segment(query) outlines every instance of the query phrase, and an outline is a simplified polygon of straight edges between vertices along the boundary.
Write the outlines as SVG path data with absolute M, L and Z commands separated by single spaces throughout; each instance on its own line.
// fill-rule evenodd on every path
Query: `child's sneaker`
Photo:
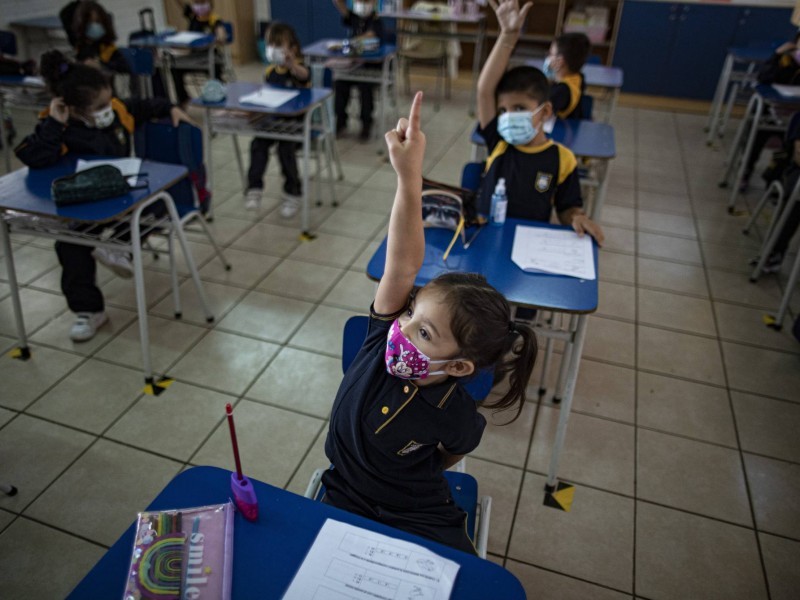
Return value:
M 129 253 L 110 250 L 106 248 L 97 247 L 92 252 L 92 256 L 101 264 L 110 270 L 116 275 L 124 279 L 128 279 L 132 278 L 134 274 L 133 267 Z
M 108 316 L 104 311 L 92 313 L 77 313 L 76 320 L 70 329 L 69 336 L 72 341 L 79 342 L 88 341 L 94 337 L 98 329 L 108 321 Z
M 252 188 L 247 190 L 244 200 L 244 208 L 247 210 L 252 210 L 254 211 L 259 209 L 261 205 L 262 199 L 262 190 L 257 188 Z
M 283 191 L 282 196 L 283 201 L 280 210 L 281 217 L 288 219 L 294 217 L 298 212 L 301 206 L 303 196 L 290 194 Z
M 783 253 L 779 252 L 772 252 L 768 257 L 762 269 L 762 273 L 776 273 L 780 272 L 782 266 L 783 258 Z

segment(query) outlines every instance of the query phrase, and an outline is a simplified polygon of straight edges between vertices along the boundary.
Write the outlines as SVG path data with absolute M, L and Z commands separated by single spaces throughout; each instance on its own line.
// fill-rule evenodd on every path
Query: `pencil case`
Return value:
M 124 195 L 130 192 L 132 188 L 119 169 L 111 165 L 101 165 L 55 179 L 51 185 L 51 194 L 56 206 L 64 206 L 101 200 Z
M 192 508 L 139 513 L 137 523 L 133 550 L 123 600 L 180 600 L 186 598 L 201 598 L 230 600 L 231 594 L 233 555 L 233 505 L 230 501 L 224 504 Z

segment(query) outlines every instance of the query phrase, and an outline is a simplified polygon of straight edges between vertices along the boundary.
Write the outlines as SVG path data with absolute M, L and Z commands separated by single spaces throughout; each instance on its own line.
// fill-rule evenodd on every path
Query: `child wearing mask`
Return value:
M 290 218 L 297 214 L 302 202 L 302 187 L 296 159 L 297 143 L 289 141 L 279 141 L 257 137 L 252 140 L 250 150 L 250 166 L 248 172 L 248 187 L 245 197 L 245 209 L 257 210 L 261 205 L 264 182 L 264 174 L 268 165 L 270 148 L 276 144 L 284 182 L 280 215 L 284 218 Z M 299 40 L 295 32 L 289 25 L 275 22 L 265 32 L 266 48 L 266 58 L 269 63 L 265 73 L 265 83 L 290 88 L 308 87 L 310 82 L 309 69 L 303 64 Z
M 362 127 L 359 138 L 362 142 L 369 141 L 372 130 L 375 84 L 362 82 L 354 82 L 337 80 L 334 87 L 335 97 L 336 129 L 339 136 L 343 135 L 347 129 L 347 109 L 350 98 L 351 88 L 355 86 L 359 89 L 361 103 L 360 118 Z M 353 38 L 383 38 L 383 28 L 375 8 L 375 0 L 355 0 L 351 11 L 347 6 L 345 0 L 332 0 L 335 6 L 342 16 L 342 22 L 348 29 L 348 37 Z
M 125 58 L 115 45 L 117 37 L 114 28 L 112 16 L 98 3 L 91 0 L 84 0 L 77 5 L 73 19 L 73 34 L 75 42 L 76 60 L 93 66 L 97 66 L 113 73 L 130 73 L 130 66 Z
M 581 109 L 581 100 L 585 90 L 585 82 L 581 71 L 588 57 L 591 45 L 587 36 L 582 33 L 565 33 L 558 37 L 551 45 L 543 66 L 544 75 L 551 81 L 550 101 L 557 117 L 563 119 L 580 119 L 585 118 Z

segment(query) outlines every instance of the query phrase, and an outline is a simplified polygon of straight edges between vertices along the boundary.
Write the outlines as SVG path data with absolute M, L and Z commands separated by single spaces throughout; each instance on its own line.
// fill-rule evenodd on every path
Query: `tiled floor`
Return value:
M 758 232 L 746 238 L 739 231 L 745 218 L 725 214 L 725 194 L 715 186 L 723 154 L 704 146 L 703 117 L 619 107 L 615 120 L 618 156 L 614 162 L 603 221 L 609 241 L 601 256 L 599 310 L 592 316 L 560 475 L 578 488 L 571 513 L 542 506 L 542 487 L 559 408 L 532 395 L 519 420 L 510 426 L 492 425 L 467 467 L 494 501 L 489 552 L 520 578 L 532 599 L 787 599 L 800 597 L 800 348 L 788 333 L 766 330 L 760 315 L 776 308 L 785 278 L 765 277 L 756 285 L 747 282 L 747 261 L 758 247 Z M 27 324 L 33 342 L 34 360 L 0 359 L 0 478 L 20 487 L 18 497 L 0 497 L 0 598 L 42 599 L 63 597 L 164 484 L 187 464 L 232 465 L 221 409 L 226 401 L 236 404 L 242 453 L 251 476 L 300 493 L 313 469 L 325 463 L 323 445 L 330 403 L 341 376 L 338 356 L 343 322 L 368 307 L 374 287 L 364 276 L 366 262 L 384 235 L 394 185 L 390 167 L 369 147 L 346 140 L 340 145 L 346 180 L 335 185 L 342 206 L 312 209 L 318 240 L 304 244 L 297 239 L 297 221 L 283 221 L 276 212 L 281 180 L 272 163 L 266 200 L 259 214 L 245 212 L 229 140 L 214 140 L 216 232 L 235 268 L 225 273 L 202 237 L 193 236 L 192 248 L 217 319 L 213 326 L 206 325 L 189 281 L 183 281 L 184 320 L 173 321 L 166 260 L 148 261 L 147 284 L 154 363 L 178 381 L 161 397 L 143 396 L 132 284 L 99 272 L 113 321 L 90 344 L 74 345 L 65 338 L 71 320 L 58 290 L 58 265 L 50 243 L 25 238 L 14 242 Z M 454 182 L 469 153 L 466 96 L 462 91 L 440 114 L 425 108 L 424 129 L 428 136 L 427 174 Z M 0 352 L 13 347 L 14 330 L 5 272 L 0 270 Z

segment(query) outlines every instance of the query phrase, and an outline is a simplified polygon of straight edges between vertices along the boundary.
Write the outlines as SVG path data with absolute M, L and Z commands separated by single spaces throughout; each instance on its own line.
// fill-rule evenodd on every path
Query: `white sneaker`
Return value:
M 88 341 L 94 337 L 98 329 L 108 321 L 108 316 L 104 311 L 92 313 L 77 313 L 76 320 L 70 330 L 69 336 L 72 341 L 79 342 Z
M 116 275 L 124 279 L 129 279 L 133 277 L 134 273 L 132 262 L 128 254 L 124 252 L 114 251 L 97 247 L 92 252 L 92 256 L 101 264 L 110 270 Z
M 294 217 L 298 212 L 302 203 L 302 196 L 298 195 L 297 196 L 284 192 L 282 194 L 283 201 L 280 210 L 281 217 L 288 219 Z
M 252 188 L 247 190 L 245 195 L 244 202 L 244 208 L 247 210 L 252 210 L 254 211 L 259 209 L 261 205 L 262 199 L 262 190 L 257 188 Z

